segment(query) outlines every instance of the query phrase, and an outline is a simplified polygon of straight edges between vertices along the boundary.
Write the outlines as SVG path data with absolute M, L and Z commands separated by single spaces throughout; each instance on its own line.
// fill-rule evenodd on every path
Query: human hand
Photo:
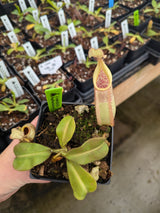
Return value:
M 45 181 L 41 180 L 31 179 L 29 175 L 30 171 L 18 171 L 13 168 L 13 162 L 15 157 L 14 152 L 13 150 L 15 145 L 19 143 L 19 140 L 13 140 L 9 146 L 0 154 L 0 202 L 4 201 L 14 194 L 17 191 L 24 185 L 28 183 L 47 183 L 50 181 Z M 37 125 L 38 115 L 32 122 L 32 123 L 35 127 Z

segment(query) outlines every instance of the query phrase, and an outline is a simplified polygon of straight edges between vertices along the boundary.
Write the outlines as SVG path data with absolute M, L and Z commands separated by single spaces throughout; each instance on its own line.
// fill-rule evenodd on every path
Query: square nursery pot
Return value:
M 86 92 L 92 88 L 93 88 L 93 73 L 95 69 L 96 65 L 95 64 L 90 66 L 90 68 L 86 68 L 84 64 L 80 64 L 78 63 L 76 64 L 72 62 L 71 62 L 67 64 L 63 67 L 63 69 L 70 77 L 71 75 L 77 87 L 77 89 L 81 91 L 82 92 Z
M 56 126 L 63 117 L 64 114 L 69 114 L 74 117 L 76 123 L 79 122 L 76 126 L 76 130 L 71 140 L 67 145 L 73 148 L 74 147 L 79 147 L 79 144 L 83 144 L 83 142 L 87 140 L 90 136 L 95 133 L 95 127 L 98 132 L 100 128 L 104 129 L 96 125 L 96 116 L 92 116 L 91 110 L 94 114 L 94 106 L 89 106 L 90 113 L 84 111 L 82 115 L 79 115 L 77 111 L 74 110 L 75 105 L 71 104 L 63 103 L 62 108 L 50 114 L 48 111 L 48 106 L 45 101 L 41 107 L 36 133 L 35 142 L 43 144 L 52 148 L 56 147 L 58 149 L 59 145 L 57 146 L 58 141 L 55 141 L 55 130 Z M 30 174 L 32 179 L 33 178 L 45 180 L 49 180 L 53 182 L 59 182 L 61 183 L 68 182 L 66 164 L 64 159 L 53 163 L 48 158 L 48 160 L 32 169 Z M 106 167 L 106 171 L 104 176 L 100 176 L 98 183 L 105 184 L 109 184 L 111 177 L 111 169 L 113 150 L 113 128 L 110 128 L 109 136 L 108 140 L 110 143 L 109 152 L 107 156 L 102 160 Z M 80 126 L 84 125 L 83 121 L 86 117 L 85 123 L 86 122 L 87 131 L 84 130 L 85 134 L 83 136 L 83 132 Z M 49 132 L 51 130 L 52 133 L 47 133 L 44 129 L 50 124 Z M 91 163 L 88 168 L 90 172 L 90 170 L 95 164 Z M 95 121 L 93 124 L 93 122 L 88 126 L 91 118 Z M 79 120 L 81 116 L 81 121 Z M 58 171 L 60 167 L 60 172 Z M 102 126 L 105 128 L 109 128 Z
M 145 40 L 145 44 L 142 45 L 138 47 L 136 47 L 136 41 L 133 42 L 135 43 L 132 47 L 134 48 L 130 48 L 128 44 L 128 47 L 126 44 L 126 47 L 129 51 L 127 56 L 126 59 L 127 64 L 128 62 L 132 62 L 132 61 L 137 59 L 146 52 L 146 48 L 147 44 L 151 41 L 147 38 L 148 39 L 144 38 Z M 138 40 L 137 42 L 139 43 Z M 135 44 L 135 49 L 134 47 Z
M 9 114 L 6 112 L 0 112 L 0 136 L 6 135 L 10 135 L 11 131 L 11 129 L 17 127 L 17 126 L 21 126 L 28 122 L 32 121 L 35 118 L 39 111 L 39 105 L 37 101 L 25 87 L 24 86 L 22 87 L 24 91 L 24 95 L 16 99 L 18 99 L 19 100 L 23 98 L 23 99 L 25 98 L 29 99 L 29 101 L 26 105 L 28 106 L 29 112 L 29 116 L 28 116 L 24 113 L 18 112 L 16 111 Z M 1 102 L 2 100 L 2 99 L 7 97 L 7 98 L 11 96 L 11 94 L 8 94 L 8 95 L 0 99 Z
M 39 77 L 40 81 L 37 85 L 33 86 L 30 82 L 27 82 L 28 87 L 29 87 L 32 92 L 33 96 L 37 99 L 40 104 L 44 101 L 46 101 L 45 89 L 43 87 L 44 85 L 56 83 L 55 82 L 62 79 L 64 81 L 58 85 L 63 88 L 62 100 L 66 102 L 82 103 L 82 100 L 80 96 L 77 91 L 76 86 L 73 81 L 73 80 L 67 77 L 63 72 L 63 71 L 58 70 L 56 74 L 50 75 L 40 75 Z
M 160 15 L 160 12 L 159 15 L 159 17 L 156 17 L 155 18 L 155 14 L 153 12 L 145 13 L 144 12 L 145 9 L 148 8 L 153 8 L 151 3 L 148 2 L 148 4 L 144 6 L 143 10 L 142 8 L 142 12 L 143 12 L 145 17 L 148 18 L 152 19 L 152 20 L 155 24 L 160 26 L 160 17 L 159 19 Z
M 134 22 L 132 18 L 131 22 L 128 17 L 129 30 L 130 28 L 130 30 L 135 32 L 136 33 L 137 32 L 142 33 L 143 30 L 147 28 L 148 23 L 151 18 L 149 17 L 143 16 L 145 15 L 140 15 L 140 22 L 139 26 L 134 26 Z M 132 15 L 133 17 L 133 14 Z

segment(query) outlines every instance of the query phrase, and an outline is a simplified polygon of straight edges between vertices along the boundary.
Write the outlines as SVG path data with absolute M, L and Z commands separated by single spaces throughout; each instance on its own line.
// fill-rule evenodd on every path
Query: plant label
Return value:
M 95 0 L 89 0 L 89 10 L 90 12 L 94 12 L 94 10 Z
M 59 22 L 60 20 L 60 25 L 64 25 L 66 22 L 64 11 L 65 10 L 61 9 L 58 11 Z
M 112 11 L 113 10 L 109 9 L 106 11 L 105 24 L 105 28 L 107 28 L 111 25 L 111 21 Z
M 1 20 L 3 23 L 3 24 L 5 27 L 7 31 L 11 31 L 14 30 L 14 29 L 7 15 L 3 15 L 2 17 L 1 15 Z
M 61 56 L 57 56 L 53 58 L 49 60 L 48 60 L 45 62 L 41 63 L 38 65 L 40 72 L 42 75 L 51 74 L 55 74 L 58 69 L 63 65 Z
M 112 8 L 114 5 L 114 0 L 109 0 L 109 8 Z
M 73 22 L 69 24 L 68 27 L 68 28 L 71 38 L 73 38 L 77 35 L 75 27 L 73 23 Z
M 99 48 L 97 35 L 95 38 L 94 36 L 91 40 L 90 38 L 90 43 L 92 48 L 97 49 Z
M 58 87 L 60 88 L 53 88 L 45 90 L 46 98 L 48 103 L 49 111 L 52 112 L 62 107 L 62 87 Z
M 129 31 L 128 22 L 126 18 L 122 23 L 121 21 L 121 26 L 123 38 L 124 40 L 127 36 L 125 35 L 129 33 Z
M 69 44 L 69 40 L 68 31 L 65 31 L 61 32 L 61 42 L 62 46 L 67 47 Z
M 27 66 L 23 71 L 23 72 L 27 78 L 31 83 L 33 86 L 37 85 L 40 81 L 40 80 L 34 71 L 31 67 L 32 66 Z
M 78 59 L 79 63 L 84 63 L 82 62 L 86 61 L 86 59 L 82 45 L 77 45 L 79 46 L 75 47 L 75 52 Z
M 44 15 L 40 17 L 41 22 L 44 28 L 47 28 L 51 33 L 51 28 L 47 15 Z
M 66 8 L 69 8 L 70 3 L 71 4 L 70 0 L 64 0 L 65 4 L 66 4 Z
M 9 77 L 10 77 L 10 75 L 4 62 L 5 61 L 0 60 L 0 74 L 3 79 Z
M 27 9 L 27 7 L 25 1 L 26 0 L 18 0 L 20 7 L 23 13 L 26 9 Z
M 37 9 L 37 6 L 34 0 L 28 0 L 31 7 Z
M 57 2 L 57 7 L 61 8 L 63 4 L 63 2 Z
M 24 93 L 23 89 L 18 80 L 16 77 L 12 77 L 14 78 L 11 78 L 5 83 L 8 88 L 9 89 L 13 91 L 14 92 L 16 97 L 19 97 L 24 94 Z
M 27 54 L 27 55 L 32 57 L 36 55 L 36 53 L 31 43 L 29 42 L 27 42 L 21 46 L 25 47 L 24 48 Z
M 39 17 L 39 13 L 37 8 L 36 10 L 33 10 L 32 13 L 33 17 L 36 21 L 40 23 Z
M 134 26 L 139 26 L 139 21 L 140 23 L 139 16 L 139 10 L 135 10 L 137 11 L 134 11 Z
M 7 35 L 11 43 L 16 43 L 20 44 L 20 42 L 19 42 L 17 37 L 15 33 L 13 32 L 15 31 L 10 31 L 12 32 L 7 33 Z

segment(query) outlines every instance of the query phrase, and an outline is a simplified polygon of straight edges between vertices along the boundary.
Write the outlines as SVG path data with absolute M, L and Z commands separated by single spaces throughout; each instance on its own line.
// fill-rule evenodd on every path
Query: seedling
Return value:
M 7 50 L 7 54 L 9 55 L 14 52 L 23 52 L 24 50 L 23 46 L 19 46 L 19 44 L 17 43 L 12 43 L 10 44 L 11 48 Z
M 13 112 L 14 111 L 18 111 L 24 113 L 28 115 L 28 110 L 26 105 L 24 104 L 26 103 L 30 100 L 26 99 L 24 99 L 17 101 L 16 100 L 15 93 L 12 91 L 11 90 L 12 98 L 5 98 L 1 101 L 0 102 L 0 112 L 2 112 L 7 111 L 8 113 L 9 114 Z
M 6 85 L 5 84 L 8 79 L 7 78 L 1 79 L 3 78 L 0 78 L 1 92 L 5 92 L 6 89 Z
M 56 134 L 59 140 L 60 149 L 52 149 L 43 145 L 35 143 L 30 143 L 22 142 L 14 147 L 14 152 L 16 157 L 13 163 L 13 167 L 17 170 L 23 171 L 28 170 L 39 164 L 43 163 L 45 161 L 50 157 L 51 161 L 54 162 L 59 161 L 63 158 L 67 159 L 66 160 L 67 171 L 69 178 L 70 183 L 73 190 L 74 196 L 79 200 L 83 200 L 87 193 L 95 191 L 97 186 L 96 180 L 92 177 L 90 173 L 85 170 L 81 165 L 85 165 L 100 159 L 104 158 L 108 153 L 109 149 L 107 144 L 107 140 L 103 137 L 99 137 L 91 138 L 84 142 L 81 146 L 77 148 L 69 149 L 67 145 L 71 139 L 74 133 L 76 126 L 73 116 L 67 115 L 60 121 L 56 129 Z
M 78 6 L 77 6 L 79 10 L 81 10 L 85 12 L 89 15 L 91 15 L 97 19 L 98 21 L 105 20 L 105 16 L 101 14 L 100 13 L 102 9 L 102 7 L 99 8 L 93 12 L 89 11 L 88 7 L 86 5 L 82 5 L 77 3 Z
M 102 48 L 100 49 L 107 50 L 111 53 L 114 54 L 116 54 L 116 50 L 115 46 L 118 44 L 120 44 L 120 41 L 117 41 L 110 45 L 109 44 L 109 40 L 107 36 L 103 38 L 103 42 L 105 45 L 104 47 L 100 47 Z
M 153 37 L 160 36 L 160 32 L 157 32 L 153 30 L 153 22 L 154 21 L 150 20 L 147 27 L 147 32 L 146 30 L 145 35 L 149 37 Z
M 60 36 L 62 31 L 66 31 L 68 29 L 67 25 L 61 25 L 63 26 L 59 26 L 56 31 L 52 31 L 50 32 L 49 30 L 45 32 L 46 34 L 45 33 L 44 37 L 46 40 L 54 36 Z
M 61 79 L 57 81 L 52 84 L 47 84 L 43 86 L 43 88 L 44 90 L 52 88 L 56 88 L 60 86 L 58 85 L 64 81 L 65 80 Z
M 157 0 L 152 0 L 151 5 L 152 3 L 152 8 L 145 9 L 144 12 L 145 13 L 150 13 L 150 12 L 154 13 L 156 18 L 160 18 L 160 2 L 155 1 Z
M 33 8 L 28 8 L 24 11 L 22 12 L 20 8 L 17 4 L 14 4 L 14 5 L 16 9 L 11 12 L 11 14 L 18 16 L 18 21 L 21 22 L 22 22 L 24 18 L 26 13 L 29 12 L 31 12 L 35 9 Z
M 36 55 L 35 56 L 23 55 L 17 55 L 16 58 L 22 58 L 31 59 L 35 61 L 36 61 L 37 64 L 39 60 L 44 57 L 48 56 L 50 54 L 44 53 L 46 52 L 46 48 L 42 48 L 44 49 L 40 49 L 36 50 Z
M 52 54 L 50 55 L 54 54 L 54 51 L 59 50 L 61 50 L 63 54 L 64 53 L 68 50 L 66 49 L 73 48 L 77 45 L 73 44 L 69 44 L 68 46 L 57 45 L 48 52 Z
M 106 36 L 111 33 L 115 35 L 119 35 L 120 33 L 120 31 L 116 29 L 115 30 L 114 24 L 115 26 L 116 22 L 114 22 L 107 28 L 101 28 L 100 27 L 99 32 L 104 32 L 104 33 Z
M 51 6 L 49 7 L 45 7 L 45 9 L 49 9 L 56 13 L 58 13 L 60 9 L 62 9 L 65 4 L 64 2 L 61 7 L 58 7 L 56 3 L 54 1 L 48 0 L 47 1 L 47 3 Z
M 135 40 L 137 40 L 141 43 L 144 44 L 144 40 L 139 34 L 127 33 L 126 36 L 131 37 L 130 41 L 128 41 L 132 44 Z

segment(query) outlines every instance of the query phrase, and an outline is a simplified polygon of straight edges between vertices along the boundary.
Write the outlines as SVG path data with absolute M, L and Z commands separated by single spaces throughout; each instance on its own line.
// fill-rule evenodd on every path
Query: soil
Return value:
M 86 65 L 81 63 L 81 64 L 77 62 L 74 62 L 74 64 L 72 64 L 68 67 L 66 67 L 67 72 L 71 73 L 73 77 L 79 81 L 80 82 L 85 82 L 87 80 L 92 78 L 93 77 L 93 73 L 95 69 L 96 65 L 92 64 L 94 65 L 92 65 L 88 68 L 86 68 Z
M 112 9 L 112 16 L 111 16 L 113 19 L 118 18 L 128 13 L 128 10 L 127 9 L 122 7 L 122 6 L 119 5 L 116 9 Z M 101 13 L 105 15 L 106 14 L 106 10 L 108 9 L 103 9 L 102 8 Z
M 34 39 L 30 38 L 32 39 L 28 39 L 32 42 L 36 42 L 38 46 L 39 45 L 42 49 L 43 48 L 53 47 L 53 46 L 61 41 L 61 37 L 59 36 L 53 36 L 46 40 L 44 39 L 44 35 L 40 35 L 38 33 Z
M 46 100 L 45 91 L 43 88 L 44 85 L 51 84 L 55 83 L 56 81 L 61 79 L 65 80 L 63 82 L 58 85 L 62 87 L 63 87 L 63 93 L 66 93 L 74 87 L 74 85 L 73 81 L 72 81 L 68 79 L 67 78 L 62 72 L 58 70 L 56 73 L 57 74 L 52 75 L 42 76 L 40 78 L 40 82 L 33 88 L 36 95 L 41 101 L 44 100 Z
M 64 54 L 61 50 L 56 50 L 55 53 L 56 54 L 52 56 L 54 57 L 58 55 L 61 55 L 62 61 L 65 65 L 67 62 L 73 61 L 76 57 L 75 50 L 72 48 L 68 48 Z
M 111 53 L 107 50 L 103 50 L 104 53 L 106 57 L 105 57 L 104 61 L 107 65 L 111 65 L 115 63 L 117 61 L 127 53 L 127 50 L 123 49 L 122 48 L 122 51 L 120 47 L 116 47 L 115 46 L 116 50 L 115 54 Z
M 6 33 L 8 32 L 5 33 L 0 33 L 0 45 L 3 46 L 10 46 L 11 43 Z M 17 36 L 19 42 L 22 43 L 23 43 L 24 39 L 24 35 L 21 33 L 15 35 Z
M 152 5 L 147 5 L 149 6 L 145 7 L 142 11 L 145 15 L 154 17 L 159 19 L 160 17 L 160 10 L 159 13 L 149 12 L 145 12 L 145 13 L 143 12 L 147 9 L 153 9 Z
M 24 57 L 25 58 L 16 58 L 17 54 L 18 53 L 14 52 L 10 55 L 7 55 L 5 50 L 4 52 L 3 50 L 2 54 L 11 66 L 13 66 L 14 70 L 17 71 L 20 76 L 25 80 L 27 80 L 27 79 L 23 73 L 24 72 L 22 72 L 25 67 L 30 66 L 31 66 L 33 70 L 34 70 L 37 75 L 40 75 L 40 70 L 39 72 L 38 64 L 39 64 L 48 60 L 54 56 L 50 56 L 39 59 L 37 62 L 34 60 L 30 58 L 28 59 Z M 26 53 L 24 52 L 22 52 L 18 54 L 22 55 L 26 55 Z
M 25 94 L 15 100 L 29 99 L 29 102 L 26 103 L 26 105 L 29 111 L 29 114 L 27 115 L 24 113 L 16 111 L 9 114 L 7 113 L 9 112 L 0 112 L 0 129 L 1 127 L 2 131 L 4 131 L 9 130 L 7 129 L 11 128 L 18 123 L 23 120 L 27 120 L 26 121 L 30 118 L 28 117 L 37 110 L 38 110 L 38 107 L 33 98 L 25 91 Z
M 119 0 L 119 3 L 123 5 L 124 6 L 126 6 L 130 8 L 136 8 L 146 2 L 145 0 L 139 0 L 141 1 L 133 0 L 129 1 L 131 0 Z
M 77 45 L 81 44 L 84 50 L 88 50 L 87 51 L 91 48 L 90 39 L 96 36 L 97 36 L 98 40 L 98 44 L 101 44 L 102 42 L 102 38 L 105 36 L 103 32 L 101 33 L 102 32 L 94 33 L 93 32 L 92 37 L 87 37 L 83 38 L 83 32 L 79 33 L 78 32 L 77 37 L 76 35 L 73 39 L 72 37 L 72 42 L 76 44 Z
M 92 137 L 103 136 L 105 133 L 108 138 L 110 129 L 108 126 L 98 126 L 96 123 L 95 109 L 93 105 L 89 108 L 89 112 L 85 111 L 80 115 L 78 113 L 75 109 L 73 105 L 63 105 L 62 108 L 53 113 L 45 111 L 43 122 L 41 118 L 41 122 L 36 138 L 36 142 L 52 148 L 60 148 L 56 134 L 56 127 L 61 119 L 66 115 L 70 115 L 74 117 L 76 124 L 76 130 L 71 140 L 67 145 L 67 149 L 69 150 L 72 148 L 78 147 L 84 143 L 88 139 Z M 39 177 L 40 173 L 44 178 L 50 178 L 60 180 L 64 180 L 68 179 L 65 159 L 63 157 L 60 161 L 52 162 L 51 160 L 52 156 L 42 164 L 37 166 L 32 169 L 32 174 Z M 100 161 L 100 177 L 98 182 L 103 183 L 107 182 L 111 176 L 111 172 L 109 167 L 110 161 L 110 153 L 105 158 Z M 90 172 L 93 167 L 95 167 L 97 162 L 88 164 L 84 168 Z
M 125 47 L 130 50 L 134 51 L 145 45 L 148 41 L 150 39 L 144 39 L 143 37 L 144 43 L 141 42 L 136 39 L 134 42 L 130 43 L 130 41 L 131 37 L 127 37 L 125 40 L 125 45 L 126 43 Z

